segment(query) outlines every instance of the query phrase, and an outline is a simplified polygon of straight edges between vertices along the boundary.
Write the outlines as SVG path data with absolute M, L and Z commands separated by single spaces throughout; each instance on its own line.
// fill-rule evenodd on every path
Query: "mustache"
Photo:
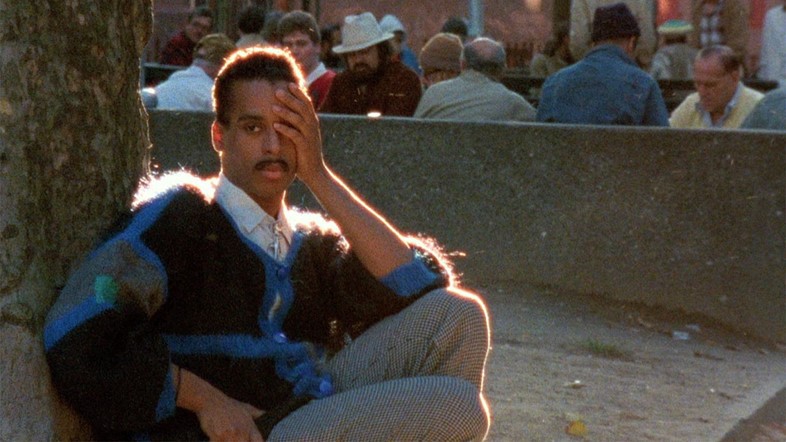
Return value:
M 288 163 L 281 159 L 264 159 L 266 160 L 261 160 L 257 162 L 254 166 L 255 170 L 263 170 L 268 166 L 274 164 L 279 164 L 284 171 L 289 171 L 290 167 Z

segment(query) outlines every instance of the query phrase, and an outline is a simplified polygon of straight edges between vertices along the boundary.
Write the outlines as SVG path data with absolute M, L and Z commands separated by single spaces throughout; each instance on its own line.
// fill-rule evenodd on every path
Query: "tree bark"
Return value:
M 86 0 L 67 0 L 36 2 L 0 0 L 0 440 L 69 440 L 90 437 L 84 425 L 60 402 L 51 386 L 43 352 L 41 323 L 69 272 L 97 241 L 102 231 L 127 207 L 139 178 L 145 171 L 149 142 L 146 114 L 138 96 L 139 58 L 150 33 L 152 1 Z

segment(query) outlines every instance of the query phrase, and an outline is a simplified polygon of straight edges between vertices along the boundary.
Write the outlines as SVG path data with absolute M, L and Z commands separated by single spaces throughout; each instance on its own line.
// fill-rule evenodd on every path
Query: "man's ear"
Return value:
M 221 153 L 224 149 L 223 138 L 223 130 L 221 126 L 218 121 L 214 120 L 211 126 L 211 136 L 213 149 L 217 152 Z

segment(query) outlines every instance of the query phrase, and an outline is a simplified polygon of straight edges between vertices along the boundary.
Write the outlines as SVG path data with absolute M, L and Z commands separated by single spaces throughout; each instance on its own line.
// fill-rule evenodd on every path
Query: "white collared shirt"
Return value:
M 289 249 L 292 240 L 293 232 L 287 216 L 287 208 L 283 201 L 276 220 L 268 214 L 241 189 L 234 184 L 221 173 L 219 177 L 215 198 L 217 203 L 224 209 L 238 227 L 241 233 L 248 239 L 279 261 L 283 261 Z
M 732 97 L 726 105 L 722 116 L 717 122 L 713 123 L 711 114 L 705 110 L 699 100 L 696 104 L 696 110 L 700 114 L 705 127 L 712 128 L 722 128 L 726 120 L 737 103 L 740 96 L 742 87 L 739 82 L 736 89 Z
M 203 111 L 212 112 L 212 89 L 214 81 L 200 66 L 192 65 L 187 68 L 174 73 L 165 81 L 154 88 L 157 98 L 157 109 L 169 109 Z
M 327 72 L 327 70 L 323 62 L 320 62 L 318 66 L 311 72 L 307 75 L 306 80 L 307 85 L 309 86 L 317 79 Z

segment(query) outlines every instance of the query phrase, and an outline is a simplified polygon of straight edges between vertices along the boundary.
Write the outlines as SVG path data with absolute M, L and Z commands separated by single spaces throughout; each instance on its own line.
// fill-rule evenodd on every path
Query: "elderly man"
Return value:
M 403 65 L 400 61 L 392 60 L 390 41 L 393 37 L 393 33 L 384 33 L 371 13 L 367 12 L 346 17 L 342 31 L 342 43 L 332 49 L 338 54 L 344 54 L 347 69 L 336 76 L 326 99 L 319 111 L 329 113 L 373 115 L 412 116 L 422 95 L 420 80 L 417 74 Z
M 570 51 L 574 59 L 578 60 L 584 57 L 591 48 L 594 42 L 591 38 L 593 32 L 592 21 L 596 9 L 600 7 L 606 7 L 621 0 L 572 0 L 570 8 Z M 644 69 L 649 69 L 650 63 L 657 46 L 657 39 L 654 26 L 655 21 L 654 17 L 655 9 L 654 0 L 622 0 L 631 11 L 636 19 L 640 32 L 639 38 L 632 58 Z
M 325 100 L 336 74 L 333 70 L 328 70 L 320 60 L 320 49 L 321 35 L 315 19 L 311 14 L 303 11 L 293 11 L 284 15 L 278 23 L 278 33 L 281 37 L 281 44 L 290 50 L 305 75 L 309 93 L 315 108 L 319 108 Z
M 625 4 L 619 3 L 596 9 L 593 24 L 592 40 L 595 46 L 582 60 L 553 74 L 544 83 L 537 114 L 538 121 L 574 124 L 638 125 L 668 126 L 668 114 L 663 97 L 656 81 L 639 67 L 633 59 L 640 31 L 636 19 Z
M 208 7 L 196 7 L 188 16 L 188 21 L 184 28 L 170 39 L 162 50 L 159 61 L 163 64 L 183 66 L 190 66 L 193 60 L 193 53 L 197 43 L 212 30 L 213 22 L 213 13 Z
M 319 120 L 306 93 L 300 68 L 284 50 L 269 47 L 247 49 L 233 53 L 216 78 L 212 142 L 222 167 L 218 177 L 203 179 L 181 173 L 153 183 L 149 193 L 143 190 L 130 220 L 105 243 L 95 250 L 68 280 L 46 321 L 44 343 L 53 383 L 65 399 L 96 428 L 99 440 L 218 440 L 222 441 L 381 440 L 481 440 L 491 423 L 483 396 L 484 368 L 490 341 L 486 309 L 477 295 L 455 288 L 436 254 L 424 242 L 406 237 L 361 199 L 328 167 L 323 156 Z M 296 177 L 311 191 L 332 220 L 286 208 L 285 193 Z
M 738 128 L 764 95 L 741 84 L 742 64 L 740 55 L 727 46 L 717 45 L 700 50 L 694 62 L 694 83 L 697 91 L 688 96 L 672 113 L 670 120 L 671 126 L 677 128 Z
M 156 86 L 154 90 L 157 103 L 156 107 L 162 109 L 205 111 L 209 112 L 213 111 L 212 100 L 212 91 L 214 80 L 225 59 L 236 47 L 234 43 L 226 35 L 218 33 L 207 35 L 199 41 L 194 51 L 194 58 L 190 67 L 173 73 L 167 80 Z
M 521 96 L 509 90 L 499 82 L 506 67 L 506 56 L 503 46 L 496 41 L 486 38 L 478 38 L 466 45 L 463 49 L 461 63 L 462 73 L 456 78 L 434 84 L 427 89 L 419 104 L 414 116 L 419 118 L 442 119 L 465 121 L 533 121 L 535 116 L 535 109 Z

